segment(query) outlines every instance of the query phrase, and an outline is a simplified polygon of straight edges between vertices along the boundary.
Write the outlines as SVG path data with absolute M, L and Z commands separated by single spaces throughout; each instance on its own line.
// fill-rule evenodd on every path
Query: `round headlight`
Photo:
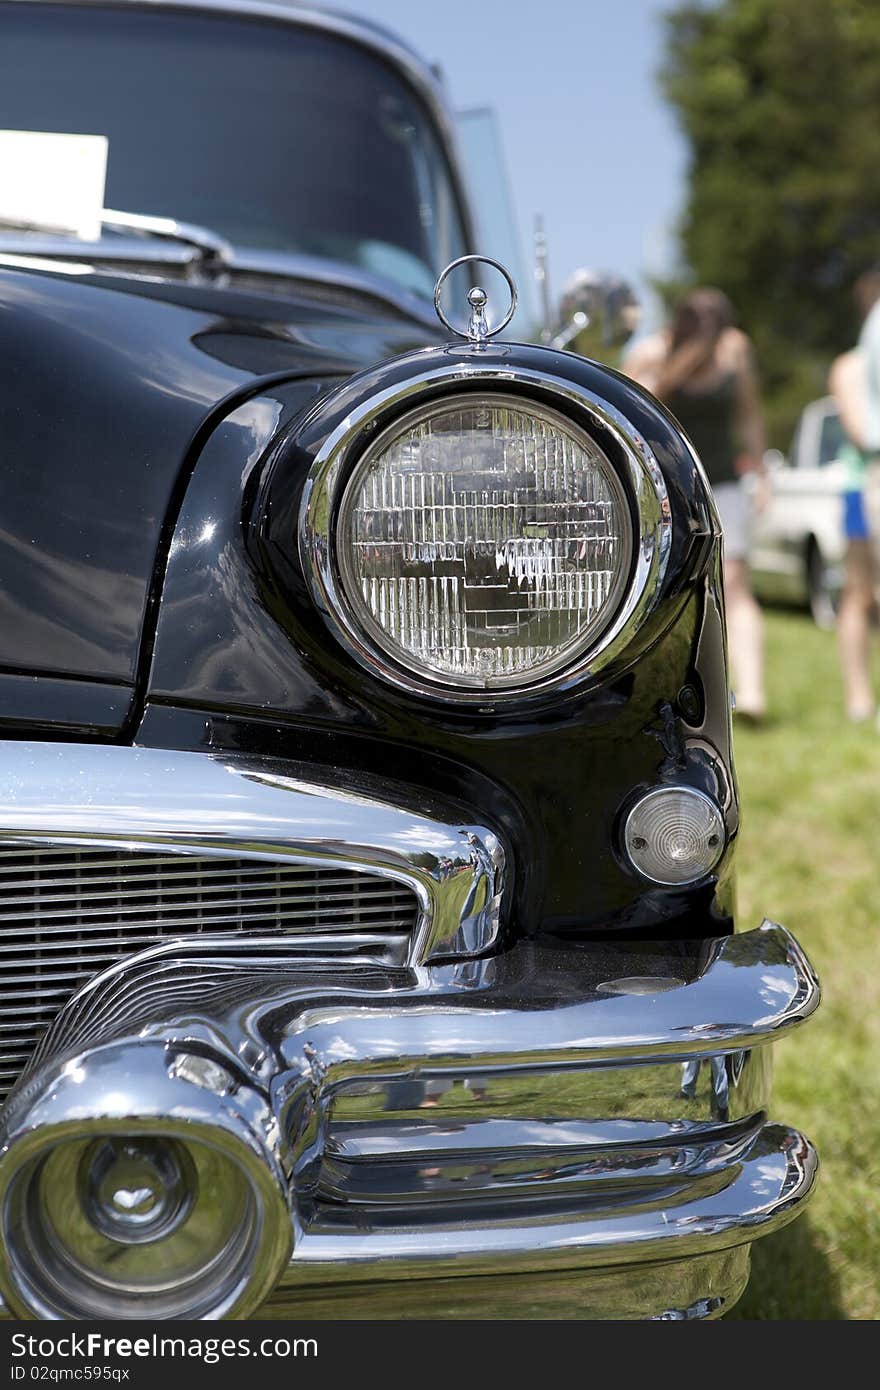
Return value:
M 376 647 L 420 677 L 450 685 L 488 691 L 526 687 L 572 663 L 590 647 L 615 614 L 628 579 L 632 554 L 632 528 L 627 497 L 613 465 L 592 438 L 558 412 L 515 396 L 462 394 L 418 407 L 379 435 L 359 460 L 344 491 L 334 534 L 341 590 L 353 623 Z

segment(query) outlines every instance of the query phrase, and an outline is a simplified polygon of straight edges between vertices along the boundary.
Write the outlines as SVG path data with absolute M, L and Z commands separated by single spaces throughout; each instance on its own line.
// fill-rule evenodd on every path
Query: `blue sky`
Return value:
M 397 31 L 426 58 L 441 64 L 454 107 L 493 106 L 500 124 L 523 252 L 530 267 L 534 213 L 543 213 L 548 237 L 552 286 L 557 297 L 567 276 L 580 265 L 610 270 L 639 282 L 645 273 L 668 269 L 674 252 L 672 236 L 683 195 L 687 150 L 659 93 L 655 75 L 662 55 L 661 0 L 540 0 L 529 4 L 507 0 L 336 0 L 340 8 L 369 17 Z

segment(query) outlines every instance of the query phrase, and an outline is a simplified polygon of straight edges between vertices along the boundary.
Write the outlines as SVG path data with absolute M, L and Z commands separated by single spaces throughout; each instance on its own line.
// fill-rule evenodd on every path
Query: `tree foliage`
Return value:
M 763 380 L 773 443 L 784 445 L 800 407 L 824 390 L 830 358 L 853 343 L 859 327 L 850 291 L 853 281 L 864 268 L 880 263 L 880 3 L 876 0 L 723 0 L 702 4 L 687 0 L 666 14 L 666 55 L 662 75 L 663 89 L 676 111 L 690 147 L 689 195 L 681 228 L 682 257 L 693 282 L 718 285 L 733 299 L 742 325 L 754 338 Z

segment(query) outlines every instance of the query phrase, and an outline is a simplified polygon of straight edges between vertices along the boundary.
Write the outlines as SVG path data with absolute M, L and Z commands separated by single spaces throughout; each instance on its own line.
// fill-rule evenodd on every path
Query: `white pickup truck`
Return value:
M 788 457 L 775 451 L 768 455 L 771 501 L 755 518 L 750 548 L 750 562 L 753 585 L 758 597 L 769 602 L 782 601 L 808 605 L 818 625 L 832 627 L 843 576 L 845 545 L 843 495 L 847 485 L 848 467 L 839 455 L 845 438 L 834 399 L 829 396 L 810 402 L 801 413 Z

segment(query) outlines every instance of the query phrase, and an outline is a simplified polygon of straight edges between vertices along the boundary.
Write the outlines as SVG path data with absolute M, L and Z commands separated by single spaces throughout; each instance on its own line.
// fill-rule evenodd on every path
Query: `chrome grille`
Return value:
M 290 934 L 316 931 L 410 933 L 415 925 L 418 900 L 407 885 L 361 872 L 331 866 L 318 868 L 291 862 L 89 848 L 0 846 L 0 1098 L 5 1096 L 23 1069 L 38 1040 L 69 996 L 92 976 L 126 956 L 163 941 L 197 934 L 247 931 Z

